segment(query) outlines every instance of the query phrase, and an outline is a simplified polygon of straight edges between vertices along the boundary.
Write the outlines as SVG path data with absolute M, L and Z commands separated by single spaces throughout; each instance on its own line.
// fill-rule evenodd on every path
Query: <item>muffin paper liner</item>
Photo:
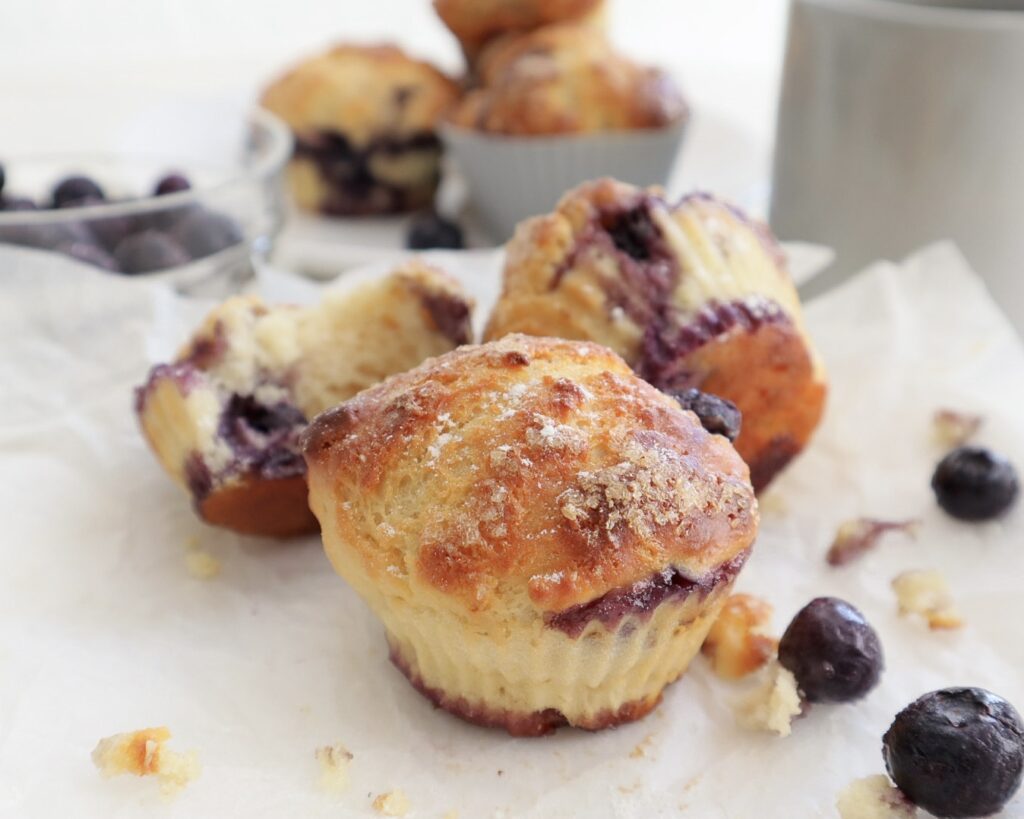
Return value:
M 441 693 L 442 702 L 462 700 L 474 711 L 490 713 L 490 723 L 504 723 L 501 714 L 512 720 L 555 708 L 572 725 L 596 729 L 644 714 L 657 703 L 664 687 L 679 677 L 696 654 L 732 586 L 731 578 L 714 587 L 710 593 L 696 592 L 662 602 L 649 615 L 628 615 L 611 630 L 593 620 L 576 639 L 557 629 L 544 626 L 539 617 L 524 624 L 509 621 L 501 632 L 478 632 L 471 623 L 446 613 L 426 610 L 398 601 L 384 601 L 380 611 L 395 662 L 417 686 Z M 625 707 L 632 717 L 615 716 Z
M 442 141 L 466 179 L 474 206 L 497 241 L 504 241 L 510 237 L 519 221 L 551 210 L 565 191 L 584 181 L 606 176 L 642 186 L 667 183 L 685 132 L 686 119 L 663 128 L 656 129 L 559 136 L 517 137 L 488 134 L 449 125 L 440 128 Z

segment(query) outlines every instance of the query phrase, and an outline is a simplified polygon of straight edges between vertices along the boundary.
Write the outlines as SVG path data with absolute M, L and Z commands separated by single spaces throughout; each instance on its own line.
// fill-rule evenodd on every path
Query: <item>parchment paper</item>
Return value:
M 938 406 L 980 412 L 986 419 L 979 438 L 1024 467 L 1024 358 L 1019 340 L 954 248 L 936 245 L 900 266 L 879 264 L 807 308 L 808 323 L 831 371 L 828 415 L 809 450 L 764 497 L 762 534 L 738 586 L 774 603 L 776 633 L 814 595 L 837 594 L 860 607 L 881 634 L 888 664 L 880 686 L 861 704 L 814 708 L 785 739 L 736 728 L 732 706 L 742 687 L 718 681 L 700 657 L 651 717 L 599 735 L 566 730 L 541 740 L 520 740 L 466 725 L 430 707 L 388 663 L 381 627 L 328 565 L 316 537 L 285 544 L 235 536 L 202 526 L 143 445 L 131 411 L 131 392 L 151 363 L 168 357 L 207 308 L 145 283 L 109 277 L 32 253 L 10 252 L 0 261 L 0 817 L 329 817 L 374 815 L 372 797 L 399 787 L 410 798 L 413 817 L 566 817 L 834 817 L 834 796 L 850 779 L 881 771 L 880 737 L 898 709 L 928 690 L 958 683 L 987 686 L 1024 708 L 1024 551 L 1021 506 L 999 523 L 957 524 L 937 509 L 928 485 L 941 450 L 931 440 L 930 415 Z M 175 733 L 171 748 L 198 750 L 203 776 L 168 803 L 149 779 L 101 779 L 88 757 L 98 739 L 111 733 L 165 723 Z M 937 568 L 946 573 L 968 625 L 960 632 L 938 633 L 898 615 L 889 579 L 907 568 Z M 827 566 L 823 557 L 839 522 L 858 515 L 923 520 L 916 542 L 892 535 L 860 562 L 838 570 Z M 320 790 L 314 748 L 340 742 L 353 753 L 350 789 L 339 795 Z M 495 256 L 441 254 L 439 258 L 486 302 L 496 290 Z M 186 542 L 192 537 L 224 563 L 219 577 L 200 582 L 185 571 Z M 314 286 L 278 275 L 262 283 L 269 295 L 301 300 L 314 296 Z M 1024 816 L 1024 797 L 1018 795 L 1006 813 Z

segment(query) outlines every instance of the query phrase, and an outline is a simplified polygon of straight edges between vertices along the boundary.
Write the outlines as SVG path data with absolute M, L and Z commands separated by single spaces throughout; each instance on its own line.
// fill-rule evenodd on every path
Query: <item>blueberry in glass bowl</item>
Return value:
M 200 135 L 184 140 L 189 152 L 175 155 L 166 147 L 152 154 L 87 152 L 2 157 L 3 183 L 0 193 L 0 254 L 13 246 L 63 255 L 107 273 L 169 282 L 182 293 L 221 297 L 239 289 L 254 273 L 254 264 L 267 256 L 284 219 L 283 170 L 293 147 L 291 133 L 274 115 L 258 109 L 223 124 L 235 138 L 215 141 L 208 149 Z

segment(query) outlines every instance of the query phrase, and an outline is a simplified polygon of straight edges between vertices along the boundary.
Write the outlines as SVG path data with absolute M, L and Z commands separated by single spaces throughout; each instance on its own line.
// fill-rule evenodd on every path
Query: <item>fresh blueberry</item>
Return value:
M 845 601 L 835 598 L 823 597 L 814 599 L 795 616 L 780 640 L 778 652 L 779 662 L 794 674 L 803 697 L 810 702 L 847 702 L 862 698 L 877 684 L 884 665 L 882 648 L 877 634 L 857 609 Z
M 4 211 L 29 211 L 38 210 L 36 203 L 30 199 L 23 197 L 14 197 L 6 198 L 0 198 L 0 208 Z
M 123 273 L 132 274 L 156 271 L 187 264 L 190 260 L 190 256 L 172 236 L 155 230 L 146 230 L 129 236 L 119 243 L 113 255 Z
M 51 249 L 69 237 L 58 225 L 48 224 L 22 224 L 20 225 L 6 225 L 0 226 L 0 243 L 10 244 L 41 249 Z
M 439 249 L 462 249 L 465 245 L 462 231 L 458 224 L 444 218 L 433 212 L 426 212 L 414 216 L 409 226 L 406 238 L 406 246 L 410 249 L 416 250 Z
M 55 208 L 65 207 L 65 203 L 92 198 L 103 201 L 106 197 L 102 189 L 94 180 L 84 176 L 76 175 L 65 178 L 59 182 L 52 192 L 52 203 Z
M 883 755 L 888 772 L 897 786 L 911 801 L 938 817 L 982 817 L 998 812 L 1020 787 L 1024 773 L 1024 722 L 1011 704 L 997 695 L 980 688 L 948 688 L 926 694 L 902 710 L 883 737 Z
M 158 196 L 189 190 L 191 189 L 191 182 L 182 174 L 177 172 L 168 174 L 159 180 L 153 193 Z
M 105 217 L 91 218 L 88 222 L 89 228 L 107 251 L 113 252 L 121 241 L 136 230 L 135 223 L 131 217 L 125 216 L 103 216 Z M 74 200 L 67 200 L 59 207 L 68 208 L 90 207 L 103 204 L 108 200 L 99 199 L 93 196 L 88 196 L 82 199 Z
M 1017 474 L 1011 463 L 999 455 L 981 447 L 964 446 L 954 450 L 940 461 L 933 475 L 931 484 L 939 504 L 947 513 L 959 519 L 976 521 L 997 517 L 1008 509 L 1016 499 L 1019 489 Z
M 193 258 L 202 258 L 242 242 L 242 234 L 236 222 L 226 216 L 198 208 L 194 208 L 188 211 L 171 229 L 171 233 Z
M 57 245 L 56 250 L 61 253 L 96 267 L 115 272 L 120 270 L 117 262 L 112 255 L 95 243 L 76 241 L 71 241 Z
M 692 388 L 681 391 L 673 391 L 669 393 L 679 402 L 683 409 L 689 410 L 695 413 L 703 426 L 710 433 L 723 435 L 730 441 L 735 441 L 740 433 L 741 425 L 741 412 L 734 403 L 715 395 Z

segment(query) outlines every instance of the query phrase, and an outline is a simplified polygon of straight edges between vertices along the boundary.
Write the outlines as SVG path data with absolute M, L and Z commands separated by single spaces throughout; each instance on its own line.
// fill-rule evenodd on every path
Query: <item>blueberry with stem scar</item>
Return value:
M 854 606 L 838 598 L 822 597 L 813 600 L 794 617 L 779 642 L 778 657 L 780 664 L 793 673 L 803 697 L 810 703 L 847 702 L 862 698 L 877 685 L 884 666 L 882 647 L 876 632 Z
M 926 694 L 902 710 L 883 737 L 883 752 L 886 768 L 895 783 L 912 802 L 939 817 L 980 817 L 999 812 L 1020 787 L 1024 773 L 1024 722 L 1011 704 L 997 695 L 980 688 L 948 688 Z

